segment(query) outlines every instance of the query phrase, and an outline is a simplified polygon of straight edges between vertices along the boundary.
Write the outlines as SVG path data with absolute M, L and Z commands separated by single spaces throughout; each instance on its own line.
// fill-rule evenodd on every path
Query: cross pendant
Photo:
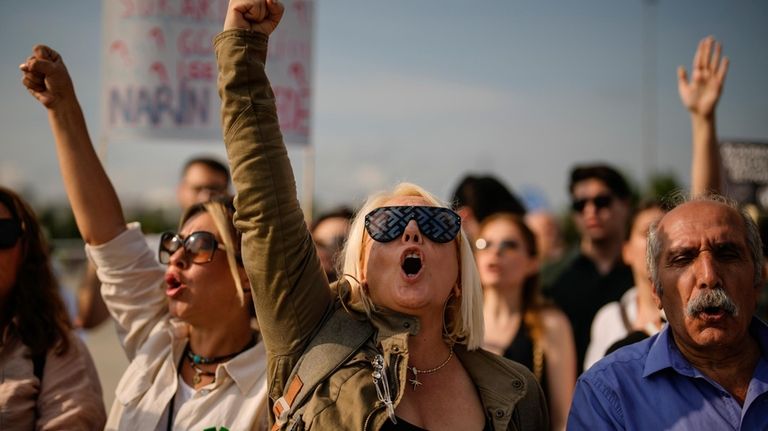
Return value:
M 201 373 L 196 370 L 195 369 L 195 374 L 193 377 L 193 384 L 196 385 L 200 383 L 201 379 Z

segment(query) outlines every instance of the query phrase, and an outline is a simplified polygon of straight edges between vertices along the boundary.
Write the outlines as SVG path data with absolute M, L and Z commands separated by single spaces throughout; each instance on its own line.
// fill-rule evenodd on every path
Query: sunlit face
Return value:
M 219 324 L 229 318 L 243 317 L 242 313 L 248 314 L 248 309 L 240 304 L 235 285 L 228 263 L 225 250 L 217 250 L 214 254 L 212 261 L 204 264 L 186 263 L 183 248 L 176 251 L 172 256 L 166 272 L 166 294 L 169 299 L 169 309 L 171 314 L 195 326 L 201 327 Z M 214 233 L 218 242 L 223 242 L 210 215 L 204 211 L 187 220 L 179 234 L 184 237 L 195 231 L 205 231 Z
M 20 237 L 14 246 L 6 249 L 0 249 L 0 302 L 4 302 L 6 298 L 10 295 L 11 290 L 16 282 L 19 268 L 21 264 L 22 254 L 22 240 Z M 12 214 L 4 204 L 0 203 L 0 219 L 12 219 Z
M 206 202 L 216 197 L 227 195 L 227 178 L 223 173 L 214 170 L 202 163 L 195 163 L 188 167 L 177 189 L 177 199 L 180 207 L 184 210 L 196 204 Z
M 633 272 L 633 275 L 636 280 L 648 280 L 649 276 L 646 263 L 647 238 L 649 229 L 652 223 L 658 220 L 662 217 L 663 213 L 657 206 L 640 211 L 637 215 L 631 228 L 629 239 L 624 243 L 622 252 L 624 262 L 630 266 Z
M 364 238 L 362 273 L 367 284 L 370 297 L 374 304 L 396 311 L 413 315 L 438 314 L 442 320 L 443 305 L 459 281 L 458 249 L 456 240 L 443 244 L 433 242 L 422 235 L 415 220 L 411 220 L 400 237 L 390 242 L 382 243 L 372 240 L 366 231 Z M 396 197 L 386 202 L 381 206 L 432 206 L 422 197 Z M 405 265 L 406 259 L 419 261 L 417 265 Z
M 517 225 L 510 220 L 500 218 L 486 223 L 480 232 L 480 239 L 487 245 L 484 249 L 476 251 L 476 261 L 483 286 L 490 287 L 521 289 L 526 278 L 537 269 L 537 261 L 528 251 L 529 246 Z
M 676 341 L 682 350 L 737 347 L 746 338 L 749 324 L 755 310 L 759 288 L 755 278 L 752 259 L 747 244 L 745 226 L 737 212 L 720 203 L 695 201 L 680 206 L 663 217 L 658 228 L 662 248 L 658 265 L 659 277 L 663 290 L 662 298 L 654 295 L 664 308 Z M 688 303 L 698 296 L 717 287 L 721 287 L 733 301 L 738 309 L 738 316 L 727 313 L 721 308 L 710 308 L 690 317 L 685 311 Z
M 573 189 L 572 198 L 575 201 L 587 199 L 587 203 L 582 211 L 573 211 L 573 218 L 581 236 L 593 241 L 601 241 L 619 238 L 623 239 L 624 228 L 629 214 L 629 206 L 627 202 L 615 196 L 609 187 L 600 180 L 592 178 L 576 183 Z M 598 197 L 610 197 L 610 205 L 600 208 L 595 203 L 594 199 Z

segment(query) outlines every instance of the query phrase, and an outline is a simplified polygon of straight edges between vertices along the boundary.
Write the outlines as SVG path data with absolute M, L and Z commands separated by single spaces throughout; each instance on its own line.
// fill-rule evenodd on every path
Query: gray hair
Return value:
M 692 197 L 682 193 L 677 193 L 668 200 L 666 207 L 668 211 L 688 202 L 712 202 L 722 204 L 736 211 L 740 216 L 745 227 L 747 244 L 753 261 L 755 286 L 761 284 L 763 263 L 762 245 L 758 227 L 753 219 L 734 201 L 721 195 L 713 193 L 708 193 Z M 658 296 L 661 297 L 663 293 L 663 287 L 659 278 L 658 266 L 662 250 L 662 246 L 658 230 L 661 219 L 651 224 L 648 234 L 647 243 L 646 261 L 650 278 Z

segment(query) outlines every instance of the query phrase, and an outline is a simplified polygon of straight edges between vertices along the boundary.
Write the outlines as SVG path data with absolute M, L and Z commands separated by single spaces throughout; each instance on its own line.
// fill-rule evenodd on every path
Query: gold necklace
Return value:
M 425 370 L 420 370 L 414 366 L 408 368 L 414 375 L 413 379 L 409 379 L 409 383 L 413 385 L 414 392 L 422 383 L 418 380 L 418 374 L 431 374 L 436 372 L 440 370 L 446 366 L 451 359 L 453 355 L 453 346 L 451 344 L 448 357 L 439 365 L 433 368 Z

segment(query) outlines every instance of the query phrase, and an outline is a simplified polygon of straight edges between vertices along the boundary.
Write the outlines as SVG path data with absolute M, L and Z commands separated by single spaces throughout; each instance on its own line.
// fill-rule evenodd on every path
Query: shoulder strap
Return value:
M 277 430 L 291 418 L 297 411 L 301 411 L 305 400 L 314 390 L 319 383 L 323 381 L 350 358 L 374 333 L 374 329 L 368 320 L 357 320 L 353 317 L 342 307 L 338 307 L 323 325 L 311 341 L 294 368 L 288 380 L 283 396 L 276 401 L 273 410 L 276 421 L 275 425 L 272 429 Z

